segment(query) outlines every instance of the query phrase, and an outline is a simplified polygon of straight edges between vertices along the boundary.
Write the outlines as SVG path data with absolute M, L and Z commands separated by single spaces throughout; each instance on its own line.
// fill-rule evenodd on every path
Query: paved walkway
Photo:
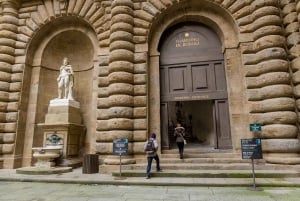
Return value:
M 11 181 L 36 182 L 59 183 L 84 184 L 113 185 L 127 185 L 170 186 L 203 186 L 207 187 L 214 186 L 242 186 L 246 187 L 253 186 L 253 178 L 182 178 L 160 177 L 153 177 L 150 179 L 145 179 L 145 177 L 134 177 L 122 178 L 114 177 L 110 174 L 82 174 L 82 169 L 78 168 L 69 173 L 46 175 L 33 175 L 17 174 L 16 170 L 10 169 L 0 169 L 0 181 Z M 256 182 L 257 186 L 266 187 L 300 187 L 300 177 L 294 178 L 256 178 Z
M 288 187 L 283 188 L 273 187 L 268 187 L 264 188 L 264 191 L 250 191 L 243 187 L 207 187 L 159 186 L 161 187 L 149 186 L 101 185 L 64 184 L 20 182 L 6 182 L 0 181 L 0 186 L 1 192 L 0 197 L 0 201 L 299 201 L 300 193 L 300 188 Z

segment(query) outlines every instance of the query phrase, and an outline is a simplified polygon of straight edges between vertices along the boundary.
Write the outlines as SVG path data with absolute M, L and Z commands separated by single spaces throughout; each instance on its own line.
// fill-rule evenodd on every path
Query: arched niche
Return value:
M 79 102 L 84 125 L 87 129 L 85 139 L 85 144 L 83 152 L 88 152 L 92 149 L 93 137 L 93 132 L 95 129 L 95 98 L 93 87 L 96 83 L 94 79 L 95 75 L 95 66 L 97 65 L 98 41 L 94 30 L 84 21 L 78 18 L 69 16 L 58 18 L 41 27 L 30 41 L 26 54 L 26 60 L 24 76 L 24 89 L 22 92 L 22 104 L 26 110 L 26 118 L 23 119 L 25 125 L 24 142 L 24 155 L 23 166 L 30 165 L 31 157 L 31 147 L 42 145 L 43 135 L 37 125 L 41 123 L 44 123 L 50 100 L 57 98 L 58 94 L 57 89 L 57 78 L 59 74 L 59 70 L 64 57 L 68 57 L 69 61 L 73 68 L 74 72 L 74 99 Z

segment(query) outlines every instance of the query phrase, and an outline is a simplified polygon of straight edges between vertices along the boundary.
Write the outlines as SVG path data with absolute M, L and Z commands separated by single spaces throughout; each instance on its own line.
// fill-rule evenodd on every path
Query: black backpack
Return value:
M 145 150 L 147 153 L 151 153 L 155 152 L 155 150 L 154 141 L 151 139 L 150 138 L 147 142 L 147 144 Z

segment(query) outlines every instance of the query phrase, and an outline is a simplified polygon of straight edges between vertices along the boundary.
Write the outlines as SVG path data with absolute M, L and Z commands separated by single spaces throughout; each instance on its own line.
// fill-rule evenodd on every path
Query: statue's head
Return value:
M 64 57 L 63 62 L 64 66 L 65 65 L 69 64 L 68 58 L 66 57 Z

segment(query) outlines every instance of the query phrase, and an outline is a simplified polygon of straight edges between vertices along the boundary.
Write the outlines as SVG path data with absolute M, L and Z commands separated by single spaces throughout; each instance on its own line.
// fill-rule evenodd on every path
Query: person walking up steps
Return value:
M 160 167 L 159 158 L 157 152 L 158 148 L 158 144 L 156 139 L 156 135 L 155 133 L 151 133 L 149 140 L 147 140 L 144 146 L 144 151 L 146 152 L 147 156 L 147 164 L 146 175 L 146 179 L 149 179 L 151 175 L 150 176 L 152 162 L 154 158 L 156 161 L 156 168 L 157 172 L 158 172 L 162 171 Z
M 180 159 L 183 159 L 184 144 L 185 128 L 181 126 L 180 122 L 179 124 L 178 122 L 174 131 L 174 136 L 176 137 L 176 141 L 179 151 Z

